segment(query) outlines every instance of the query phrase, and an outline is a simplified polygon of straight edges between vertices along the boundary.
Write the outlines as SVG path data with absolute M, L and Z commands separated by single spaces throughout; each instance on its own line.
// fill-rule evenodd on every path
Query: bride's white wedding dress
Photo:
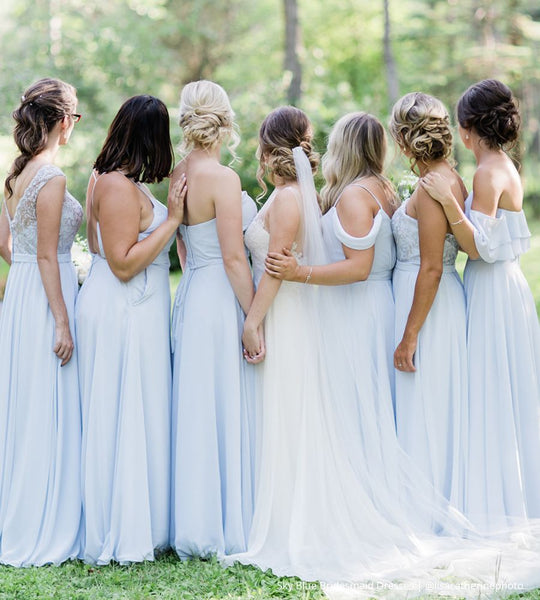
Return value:
M 507 584 L 518 583 L 526 587 L 540 586 L 539 553 L 519 547 L 518 543 L 480 541 L 467 528 L 467 522 L 442 499 L 423 499 L 420 503 L 425 514 L 425 505 L 431 501 L 434 508 L 431 522 L 422 524 L 417 514 L 405 514 L 400 496 L 395 497 L 395 518 L 390 507 L 380 505 L 369 483 L 360 476 L 358 466 L 366 457 L 351 455 L 350 436 L 340 434 L 340 421 L 332 402 L 331 363 L 328 356 L 337 350 L 331 336 L 325 341 L 325 331 L 320 325 L 320 302 L 326 302 L 319 287 L 289 282 L 283 282 L 265 318 L 266 359 L 259 367 L 257 475 L 254 518 L 246 552 L 228 556 L 224 562 L 252 564 L 281 576 L 292 576 L 325 582 L 325 592 L 332 598 L 411 597 L 441 590 L 450 595 L 445 582 L 468 583 L 470 588 L 453 586 L 454 595 L 478 598 L 478 588 L 472 584 L 494 584 L 496 575 Z M 270 235 L 263 225 L 265 215 L 273 200 L 272 196 L 247 230 L 245 240 L 251 252 L 256 283 L 261 280 Z M 296 246 L 298 260 L 315 265 L 320 257 L 305 237 Z M 314 220 L 313 207 L 308 208 L 304 192 L 301 199 L 304 231 L 320 228 L 319 213 Z M 380 485 L 384 485 L 385 475 L 381 474 Z M 464 532 L 474 539 L 464 539 Z

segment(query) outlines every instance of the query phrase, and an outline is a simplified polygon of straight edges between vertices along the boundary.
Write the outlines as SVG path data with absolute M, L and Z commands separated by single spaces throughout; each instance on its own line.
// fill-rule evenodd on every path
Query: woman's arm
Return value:
M 143 240 L 138 241 L 140 225 L 140 199 L 138 189 L 122 175 L 117 173 L 110 173 L 100 177 L 94 189 L 94 200 L 98 207 L 98 219 L 106 258 L 112 271 L 121 281 L 126 282 L 150 265 L 171 239 L 183 217 L 183 204 L 187 188 L 184 176 L 171 190 L 168 196 L 168 218 Z
M 420 267 L 416 281 L 413 300 L 402 339 L 394 352 L 394 366 L 399 370 L 409 372 L 415 371 L 413 357 L 416 350 L 418 334 L 431 308 L 438 289 L 443 270 L 443 256 L 445 236 L 447 232 L 447 222 L 442 208 L 422 189 L 418 189 L 416 193 L 416 199 L 420 252 Z
M 65 177 L 57 175 L 44 185 L 38 195 L 36 203 L 37 233 L 37 261 L 43 285 L 55 323 L 55 339 L 53 351 L 61 361 L 61 366 L 65 365 L 72 356 L 74 345 L 70 330 L 67 310 L 62 292 L 57 253 L 62 211 L 66 186 Z
M 449 180 L 438 173 L 432 171 L 420 180 L 421 187 L 436 201 L 440 203 L 454 235 L 460 247 L 471 259 L 476 260 L 480 257 L 474 238 L 475 228 L 466 216 L 453 191 Z M 474 209 L 490 216 L 495 216 L 500 193 L 489 171 L 478 169 L 475 174 L 473 181 L 473 199 Z
M 269 252 L 265 264 L 267 273 L 273 277 L 284 280 L 323 285 L 341 285 L 366 280 L 371 272 L 374 255 L 374 246 L 361 250 L 355 250 L 343 245 L 345 259 L 328 265 L 298 265 L 297 261 L 286 248 L 282 249 L 282 253 Z M 373 227 L 374 217 L 379 207 L 373 207 L 374 201 L 366 191 L 356 187 L 351 187 L 345 189 L 337 208 L 338 216 L 343 229 L 350 235 L 358 238 L 365 237 Z
M 250 308 L 254 293 L 253 281 L 247 258 L 243 240 L 241 186 L 239 176 L 229 169 L 224 169 L 215 182 L 214 202 L 216 215 L 217 230 L 225 271 L 235 294 L 246 315 Z
M 268 212 L 268 227 L 270 235 L 269 250 L 273 252 L 285 247 L 290 248 L 296 238 L 300 225 L 300 213 L 296 196 L 292 190 L 285 189 L 278 192 Z M 245 321 L 244 330 L 242 341 L 249 355 L 254 355 L 249 349 L 258 348 L 260 344 L 258 331 L 263 322 L 264 318 L 276 295 L 281 285 L 281 281 L 263 273 L 261 280 Z
M 11 235 L 8 218 L 6 214 L 7 207 L 3 202 L 0 217 L 0 256 L 9 264 L 11 264 L 11 260 L 12 244 Z M 7 190 L 3 193 L 7 194 Z

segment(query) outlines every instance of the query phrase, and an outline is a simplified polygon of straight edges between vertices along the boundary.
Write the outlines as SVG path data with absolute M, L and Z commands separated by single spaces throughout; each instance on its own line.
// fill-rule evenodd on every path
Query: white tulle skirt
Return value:
M 393 420 L 388 409 L 390 427 L 381 426 L 374 400 L 366 397 L 366 407 L 356 407 L 357 414 L 374 420 L 363 424 L 364 439 L 354 441 L 352 433 L 362 431 L 360 425 L 346 425 L 346 413 L 353 422 L 353 405 L 360 396 L 350 390 L 359 384 L 340 364 L 336 344 L 342 336 L 320 328 L 315 307 L 321 296 L 316 287 L 284 282 L 265 319 L 267 357 L 259 367 L 257 475 L 254 516 L 247 552 L 226 556 L 225 564 L 239 562 L 257 566 L 281 576 L 297 576 L 306 581 L 322 580 L 326 594 L 332 598 L 409 598 L 439 591 L 452 596 L 478 598 L 476 584 L 491 585 L 499 573 L 499 581 L 528 588 L 540 585 L 540 574 L 537 567 L 540 556 L 534 536 L 481 540 L 462 516 L 418 476 L 418 499 L 414 500 L 414 467 L 407 471 L 406 461 L 392 436 Z M 376 443 L 379 428 L 385 441 Z M 392 403 L 385 385 L 387 408 Z M 346 315 L 335 306 L 334 310 L 346 320 Z M 457 582 L 452 591 L 447 589 L 452 582 Z M 350 396 L 337 398 L 339 391 Z M 330 310 L 334 298 L 323 310 Z M 389 452 L 382 444 L 391 443 Z

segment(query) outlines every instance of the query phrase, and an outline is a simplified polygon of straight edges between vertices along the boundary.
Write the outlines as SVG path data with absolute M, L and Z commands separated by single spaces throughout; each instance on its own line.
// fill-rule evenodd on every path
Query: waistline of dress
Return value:
M 33 263 L 37 264 L 37 255 L 26 254 L 20 253 L 12 253 L 12 263 Z M 67 253 L 57 254 L 58 263 L 67 263 L 72 262 L 71 254 Z
M 420 264 L 411 262 L 401 261 L 397 260 L 395 267 L 396 270 L 412 272 L 416 272 L 420 269 Z M 452 273 L 456 272 L 455 265 L 449 265 L 443 264 L 443 273 Z

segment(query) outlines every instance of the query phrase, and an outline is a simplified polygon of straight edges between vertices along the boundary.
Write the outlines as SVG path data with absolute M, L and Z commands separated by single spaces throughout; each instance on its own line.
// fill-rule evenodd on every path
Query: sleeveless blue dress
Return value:
M 458 245 L 453 235 L 447 234 L 444 242 L 443 259 L 443 271 L 436 296 L 418 336 L 418 343 L 414 358 L 416 372 L 410 373 L 396 371 L 396 423 L 398 438 L 402 446 L 436 489 L 458 508 L 463 509 L 468 433 L 468 412 L 466 342 L 466 313 L 464 289 L 455 267 Z M 396 308 L 396 346 L 401 341 L 412 304 L 417 276 L 420 265 L 420 252 L 417 220 L 408 215 L 406 200 L 393 215 L 392 224 L 397 250 L 397 261 L 393 276 L 393 285 Z
M 187 252 L 187 263 L 175 298 L 172 328 L 174 360 L 173 367 L 172 462 L 172 512 L 171 545 L 181 558 L 227 554 L 245 550 L 251 522 L 253 501 L 254 403 L 251 382 L 253 368 L 243 359 L 241 338 L 245 314 L 236 298 L 225 271 L 217 231 L 216 218 L 193 226 L 180 225 L 180 230 Z M 242 197 L 243 226 L 245 230 L 257 212 L 255 204 L 245 192 Z
M 111 271 L 104 253 L 98 227 L 99 252 L 94 255 L 89 274 L 81 289 L 77 303 L 76 318 L 79 348 L 79 369 L 83 415 L 82 464 L 83 517 L 85 540 L 81 558 L 90 563 L 107 564 L 112 560 L 125 563 L 154 559 L 154 550 L 168 547 L 169 516 L 170 414 L 171 368 L 169 327 L 170 303 L 168 244 L 149 266 L 126 283 L 119 280 Z M 154 199 L 144 186 L 139 187 L 153 203 L 154 217 L 150 226 L 139 234 L 139 241 L 151 234 L 167 217 L 167 208 Z
M 4 206 L 10 225 L 12 240 L 12 259 L 0 321 L 0 563 L 16 566 L 58 564 L 78 555 L 80 545 L 79 532 L 81 515 L 80 466 L 81 425 L 77 365 L 77 346 L 68 364 L 62 367 L 60 359 L 54 354 L 55 322 L 50 309 L 37 262 L 37 231 L 36 202 L 40 191 L 53 177 L 65 177 L 60 169 L 52 165 L 44 165 L 38 171 L 21 198 L 12 219 Z M 70 322 L 70 328 L 75 342 L 74 311 L 78 286 L 70 251 L 83 216 L 82 207 L 67 191 L 63 205 L 58 243 L 58 259 L 62 291 Z

